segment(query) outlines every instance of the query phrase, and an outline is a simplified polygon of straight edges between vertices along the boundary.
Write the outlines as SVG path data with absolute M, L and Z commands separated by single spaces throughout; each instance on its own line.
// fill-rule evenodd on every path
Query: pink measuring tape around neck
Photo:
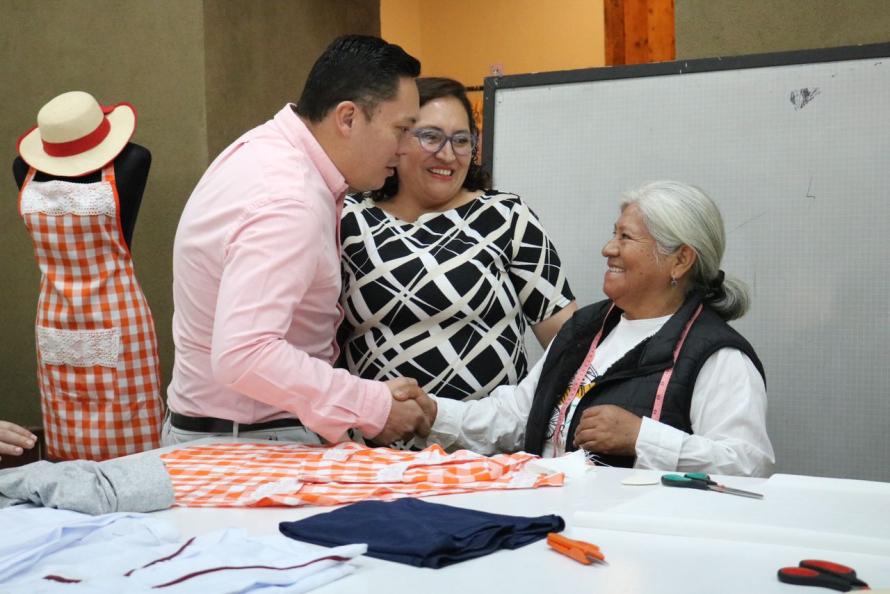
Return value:
M 679 353 L 683 345 L 691 327 L 701 312 L 703 306 L 700 304 L 693 315 L 687 323 L 679 341 L 676 346 L 673 353 L 673 363 L 663 374 L 658 386 L 651 416 L 652 420 L 656 421 L 660 420 L 665 393 L 678 358 Z

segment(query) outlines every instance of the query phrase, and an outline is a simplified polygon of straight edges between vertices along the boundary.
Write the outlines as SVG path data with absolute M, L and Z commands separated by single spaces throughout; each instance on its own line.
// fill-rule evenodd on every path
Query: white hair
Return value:
M 722 217 L 716 205 L 700 188 L 672 180 L 649 183 L 634 191 L 626 193 L 621 199 L 621 211 L 632 205 L 636 206 L 644 223 L 656 242 L 660 253 L 670 255 L 685 244 L 691 247 L 698 255 L 693 267 L 689 290 L 699 292 L 707 303 L 726 321 L 742 317 L 747 312 L 750 302 L 748 286 L 736 277 L 725 276 L 720 289 L 713 286 L 718 283 L 721 262 L 725 247 L 725 232 Z

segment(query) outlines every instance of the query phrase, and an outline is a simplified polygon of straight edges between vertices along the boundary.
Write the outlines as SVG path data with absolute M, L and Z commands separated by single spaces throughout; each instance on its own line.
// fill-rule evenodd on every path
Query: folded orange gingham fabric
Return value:
M 543 486 L 562 486 L 564 474 L 545 475 L 525 470 L 525 465 L 538 457 L 524 453 L 488 457 L 464 450 L 449 454 L 436 445 L 419 452 L 367 447 L 350 441 L 328 446 L 279 443 L 271 444 L 220 444 L 188 447 L 162 455 L 174 485 L 176 505 L 190 507 L 258 507 L 271 506 L 336 505 L 374 499 L 387 501 L 407 497 L 420 497 L 478 491 L 535 488 Z

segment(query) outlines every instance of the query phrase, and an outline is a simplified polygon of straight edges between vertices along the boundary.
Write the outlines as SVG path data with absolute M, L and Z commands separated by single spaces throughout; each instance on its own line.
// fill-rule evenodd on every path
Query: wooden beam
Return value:
M 625 64 L 624 7 L 624 0 L 604 0 L 605 24 L 605 60 L 607 66 L 617 65 L 621 65 Z
M 649 62 L 671 61 L 676 59 L 675 33 L 674 0 L 648 0 L 648 34 Z
M 606 65 L 634 64 L 675 60 L 674 0 L 604 0 L 605 44 Z
M 650 53 L 648 43 L 649 32 L 648 23 L 648 0 L 625 0 L 624 7 L 625 51 L 625 64 L 640 64 L 649 62 Z

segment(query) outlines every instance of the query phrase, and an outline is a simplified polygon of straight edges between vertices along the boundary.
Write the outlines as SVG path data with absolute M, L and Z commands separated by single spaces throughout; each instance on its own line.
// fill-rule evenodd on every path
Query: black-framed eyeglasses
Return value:
M 437 153 L 450 141 L 454 154 L 462 156 L 470 155 L 475 147 L 477 142 L 477 137 L 467 132 L 459 132 L 449 136 L 437 129 L 431 128 L 423 128 L 409 132 L 417 138 L 422 148 L 426 151 L 432 153 Z

